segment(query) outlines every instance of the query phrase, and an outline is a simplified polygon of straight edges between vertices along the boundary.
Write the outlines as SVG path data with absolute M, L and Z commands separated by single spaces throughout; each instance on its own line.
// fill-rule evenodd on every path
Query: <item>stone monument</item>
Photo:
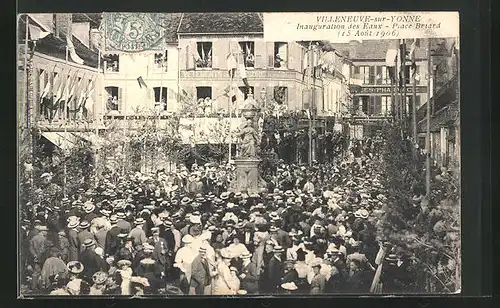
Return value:
M 259 193 L 266 185 L 265 181 L 261 178 L 259 170 L 259 164 L 260 162 L 258 150 L 260 143 L 260 135 L 257 127 L 257 115 L 260 110 L 256 105 L 251 89 L 241 111 L 245 122 L 241 124 L 237 135 L 239 140 L 239 154 L 234 160 L 236 168 L 236 178 L 230 185 L 229 190 L 235 192 L 245 192 L 249 194 Z

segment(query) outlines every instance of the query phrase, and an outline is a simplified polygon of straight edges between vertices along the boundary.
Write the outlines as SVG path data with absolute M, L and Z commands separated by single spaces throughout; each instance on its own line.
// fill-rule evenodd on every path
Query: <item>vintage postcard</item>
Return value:
M 440 294 L 461 292 L 459 16 L 458 12 L 156 13 L 103 12 L 99 13 L 26 13 L 18 15 L 18 163 L 19 167 L 18 246 L 19 297 L 54 296 L 230 296 L 346 294 Z

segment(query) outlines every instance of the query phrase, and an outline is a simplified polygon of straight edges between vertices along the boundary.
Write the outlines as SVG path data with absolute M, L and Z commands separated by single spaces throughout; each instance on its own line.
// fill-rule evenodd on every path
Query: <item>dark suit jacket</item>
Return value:
M 69 261 L 78 261 L 79 254 L 80 250 L 79 244 L 78 233 L 74 230 L 70 230 L 68 231 L 69 251 Z
M 106 245 L 105 250 L 106 254 L 110 255 L 114 255 L 116 253 L 118 244 L 118 239 L 117 235 L 121 233 L 121 229 L 117 226 L 113 226 L 110 230 L 109 229 L 106 235 Z
M 190 286 L 194 288 L 196 295 L 203 295 L 205 286 L 210 285 L 211 281 L 211 275 L 209 267 L 207 261 L 202 259 L 200 254 L 193 260 L 192 265 L 192 272 Z
M 284 276 L 284 268 L 283 261 L 278 260 L 278 259 L 273 256 L 269 262 L 268 267 L 268 278 L 270 285 L 273 289 L 277 289 L 281 284 L 281 280 Z
M 238 238 L 240 241 L 240 243 L 244 244 L 251 254 L 252 253 L 254 252 L 254 242 L 253 244 L 254 231 L 250 231 L 249 233 L 250 233 L 249 241 L 247 244 L 245 241 L 245 236 L 246 232 L 244 231 L 238 233 Z
M 79 251 L 82 252 L 84 248 L 83 249 L 83 244 L 86 239 L 90 239 L 95 240 L 95 238 L 93 234 L 89 231 L 87 230 L 83 230 L 78 233 L 78 239 Z
M 87 279 L 91 278 L 93 274 L 100 270 L 106 271 L 107 270 L 107 266 L 105 261 L 101 258 L 94 252 L 91 250 L 85 250 L 80 253 L 80 262 L 84 265 L 84 269 L 82 273 L 84 277 L 88 278 Z
M 250 263 L 246 266 L 242 266 L 241 272 L 245 274 L 245 278 L 241 279 L 240 280 L 241 284 L 240 289 L 246 290 L 249 294 L 253 294 L 258 292 L 259 288 L 258 281 L 259 281 L 257 269 L 254 263 Z

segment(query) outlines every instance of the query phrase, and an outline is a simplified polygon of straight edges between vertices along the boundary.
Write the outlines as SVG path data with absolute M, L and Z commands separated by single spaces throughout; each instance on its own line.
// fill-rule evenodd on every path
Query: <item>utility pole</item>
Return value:
M 406 80 L 406 76 L 405 72 L 406 68 L 406 46 L 404 38 L 400 47 L 401 62 L 400 60 L 401 68 L 400 67 L 401 72 L 402 90 L 401 96 L 402 96 L 401 102 L 402 110 L 402 124 L 404 128 L 405 130 L 407 126 L 406 119 L 407 121 L 407 111 L 406 113 L 407 105 Z
M 430 196 L 431 176 L 431 152 L 430 129 L 431 107 L 431 76 L 432 72 L 431 53 L 431 41 L 432 40 L 428 39 L 427 50 L 427 69 L 428 73 L 427 86 L 427 94 L 428 96 L 426 110 L 427 119 L 426 128 L 426 196 L 427 200 Z
M 314 71 L 314 54 L 312 42 L 311 42 L 309 46 L 308 55 L 309 53 L 309 62 L 310 74 L 308 80 L 308 88 L 310 92 L 309 101 L 309 131 L 308 129 L 309 145 L 308 144 L 309 151 L 308 160 L 309 166 L 312 166 L 312 140 L 313 120 L 313 116 L 312 112 L 313 110 L 312 106 L 314 102 L 314 90 L 312 82 Z
M 416 144 L 418 139 L 417 134 L 417 125 L 416 112 L 417 114 L 416 99 L 417 95 L 416 94 L 416 68 L 415 66 L 415 71 L 413 72 L 412 85 L 412 121 L 413 141 Z M 416 42 L 416 38 L 413 44 L 413 51 L 411 55 L 411 58 L 412 64 L 415 63 L 415 54 Z

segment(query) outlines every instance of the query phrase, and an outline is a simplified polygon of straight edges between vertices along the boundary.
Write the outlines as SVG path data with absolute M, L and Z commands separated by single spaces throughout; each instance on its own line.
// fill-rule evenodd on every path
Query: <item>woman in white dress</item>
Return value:
M 235 285 L 234 284 L 234 280 L 231 275 L 230 266 L 231 257 L 229 253 L 226 249 L 221 249 L 221 255 L 222 259 L 217 265 L 217 275 L 215 276 L 213 288 L 213 295 L 232 295 L 236 294 L 237 289 L 234 289 Z

